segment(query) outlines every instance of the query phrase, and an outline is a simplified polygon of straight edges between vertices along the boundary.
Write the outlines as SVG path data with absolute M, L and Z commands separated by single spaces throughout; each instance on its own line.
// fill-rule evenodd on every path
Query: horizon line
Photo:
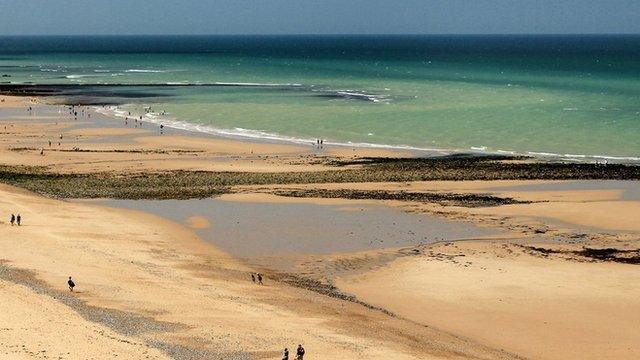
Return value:
M 212 33 L 191 34 L 179 33 L 153 34 L 136 34 L 132 33 L 128 34 L 0 34 L 0 37 L 97 37 L 148 37 L 179 36 L 183 37 L 192 36 L 196 37 L 199 36 L 254 36 L 258 37 L 289 36 L 293 37 L 304 36 L 599 36 L 606 35 L 629 36 L 640 36 L 640 33 L 628 33 L 605 32 L 601 33 L 301 33 L 283 34 L 271 33 L 265 34 L 243 33 L 216 34 Z

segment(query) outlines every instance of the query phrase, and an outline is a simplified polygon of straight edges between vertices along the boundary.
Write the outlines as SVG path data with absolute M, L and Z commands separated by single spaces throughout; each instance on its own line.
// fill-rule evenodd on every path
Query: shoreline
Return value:
M 624 284 L 638 282 L 633 260 L 639 246 L 640 189 L 637 168 L 625 165 L 554 164 L 525 158 L 485 157 L 404 158 L 398 153 L 310 151 L 307 147 L 231 140 L 185 133 L 158 135 L 146 128 L 116 126 L 117 120 L 69 119 L 49 105 L 36 106 L 35 116 L 24 113 L 27 99 L 9 99 L 22 109 L 0 117 L 0 124 L 9 126 L 0 136 L 1 180 L 24 188 L 0 185 L 1 205 L 24 215 L 25 227 L 12 227 L 0 219 L 0 238 L 7 250 L 2 259 L 12 268 L 32 271 L 37 279 L 60 292 L 69 273 L 81 284 L 78 296 L 91 306 L 122 311 L 179 326 L 161 333 L 119 334 L 100 337 L 102 348 L 115 349 L 121 339 L 142 346 L 155 358 L 277 358 L 283 344 L 303 342 L 311 355 L 343 359 L 415 359 L 600 358 L 611 353 L 599 343 L 620 344 L 616 358 L 634 358 L 640 334 L 632 325 L 640 307 L 638 291 Z M 105 207 L 79 198 L 119 198 L 195 199 L 223 194 L 219 199 L 241 207 L 266 202 L 264 213 L 282 217 L 281 222 L 266 220 L 264 225 L 287 231 L 289 222 L 306 213 L 294 205 L 319 206 L 336 213 L 324 220 L 322 213 L 307 212 L 320 228 L 334 216 L 355 213 L 364 220 L 351 221 L 369 226 L 356 236 L 359 240 L 376 233 L 364 204 L 393 210 L 397 220 L 384 211 L 378 217 L 400 224 L 406 213 L 424 221 L 429 217 L 501 231 L 499 236 L 456 238 L 425 244 L 409 242 L 392 246 L 401 231 L 392 231 L 380 248 L 365 247 L 329 252 L 284 254 L 287 245 L 250 263 L 222 250 L 202 234 L 207 229 L 231 229 L 237 218 L 211 215 L 196 207 L 183 219 L 169 219 L 143 212 Z M 62 302 L 32 293 L 0 275 L 0 286 L 55 307 Z M 600 327 L 596 314 L 608 313 L 607 290 L 626 306 L 606 319 L 612 326 Z M 240 230 L 261 233 L 262 246 L 270 247 L 272 238 L 257 221 L 241 218 Z M 567 299 L 580 299 L 580 310 L 566 314 L 567 306 L 554 306 L 556 286 Z M 249 272 L 262 272 L 267 276 L 264 288 L 251 283 Z M 321 230 L 308 228 L 293 232 L 313 242 Z M 78 327 L 102 326 L 97 322 L 68 315 Z M 534 278 L 541 271 L 547 283 L 522 284 L 521 278 Z M 139 348 L 119 349 L 121 356 L 135 359 Z M 43 323 L 36 328 L 50 330 L 52 342 L 66 343 L 53 335 L 55 327 Z M 328 234 L 326 241 L 349 241 L 348 235 Z M 43 145 L 62 133 L 61 145 Z M 91 354 L 93 341 L 77 350 Z M 0 333 L 0 338 L 8 344 L 20 344 Z M 11 300 L 12 309 L 30 310 Z M 534 307 L 520 299 L 540 299 Z M 418 234 L 441 230 L 408 229 Z M 605 182 L 584 179 L 633 179 Z M 221 211 L 229 211 L 231 204 L 221 204 Z M 584 222 L 596 227 L 582 230 Z M 584 329 L 588 335 L 567 329 Z M 579 278 L 581 286 L 569 286 Z M 551 351 L 537 351 L 548 345 Z
M 377 150 L 394 152 L 406 156 L 439 156 L 456 155 L 501 156 L 530 157 L 538 161 L 581 163 L 610 163 L 640 165 L 640 156 L 630 155 L 588 154 L 551 152 L 542 149 L 530 150 L 517 150 L 491 149 L 485 145 L 470 146 L 466 148 L 432 148 L 401 144 L 383 144 L 363 142 L 345 141 L 326 141 L 325 146 L 344 148 L 356 148 L 366 150 Z M 58 97 L 62 100 L 50 103 L 58 105 L 92 106 L 94 111 L 113 118 L 126 118 L 124 112 L 120 113 L 117 107 L 129 105 L 134 103 L 108 102 L 97 102 L 80 98 L 73 101 L 73 95 L 65 95 L 63 89 L 78 89 L 96 87 L 115 87 L 156 87 L 219 86 L 266 87 L 289 86 L 299 87 L 300 84 L 261 84 L 239 83 L 191 84 L 119 84 L 0 84 L 0 95 L 11 96 L 37 96 L 46 99 Z M 161 114 L 152 112 L 131 114 L 135 117 L 143 116 L 143 121 L 157 125 L 163 125 L 177 130 L 197 133 L 227 139 L 270 143 L 299 145 L 313 147 L 316 139 L 310 138 L 300 138 L 283 134 L 268 132 L 259 129 L 227 128 L 219 128 L 209 125 L 194 123 L 168 117 L 163 118 Z

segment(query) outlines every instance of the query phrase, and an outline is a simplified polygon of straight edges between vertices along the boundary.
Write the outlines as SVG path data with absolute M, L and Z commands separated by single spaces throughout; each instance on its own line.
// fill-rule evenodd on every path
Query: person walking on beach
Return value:
M 282 360 L 289 360 L 289 353 L 288 348 L 285 348 L 283 352 L 283 355 Z
M 14 214 L 11 214 L 11 216 L 10 221 L 12 227 L 14 224 L 16 219 Z
M 261 274 L 259 272 L 257 275 L 258 280 L 258 284 L 261 285 L 263 285 L 263 279 Z
M 68 286 L 71 292 L 75 291 L 73 290 L 75 286 L 75 285 L 74 281 L 73 281 L 71 276 L 70 275 L 67 282 L 68 284 Z
M 305 349 L 299 343 L 296 353 L 296 360 L 303 360 L 305 353 Z
M 160 124 L 160 132 L 161 136 L 163 133 L 164 125 L 162 124 Z
M 16 222 L 19 227 L 21 224 L 21 216 L 19 213 L 16 217 Z
M 251 274 L 251 278 L 253 283 L 257 282 L 256 281 L 255 275 L 252 273 Z

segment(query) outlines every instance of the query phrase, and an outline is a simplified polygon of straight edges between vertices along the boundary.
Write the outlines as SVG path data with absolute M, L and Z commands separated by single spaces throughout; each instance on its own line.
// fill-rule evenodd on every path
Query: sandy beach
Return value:
M 640 357 L 640 291 L 637 287 L 640 240 L 640 183 L 618 169 L 601 181 L 592 178 L 546 179 L 413 180 L 421 170 L 407 170 L 403 177 L 388 176 L 356 162 L 365 158 L 402 159 L 421 154 L 362 148 L 309 146 L 221 138 L 171 129 L 160 135 L 156 125 L 133 126 L 83 107 L 88 115 L 74 121 L 64 106 L 46 104 L 43 99 L 0 96 L 0 182 L 0 299 L 5 309 L 0 316 L 0 357 L 11 359 L 280 359 L 283 348 L 303 344 L 310 359 L 634 359 Z M 190 196 L 177 196 L 169 190 L 139 194 L 138 181 L 154 181 L 185 176 Z M 264 274 L 265 285 L 253 284 L 250 273 Z M 11 213 L 22 215 L 21 227 L 9 224 Z M 67 290 L 68 275 L 77 281 L 76 292 Z M 350 181 L 362 172 L 364 181 Z

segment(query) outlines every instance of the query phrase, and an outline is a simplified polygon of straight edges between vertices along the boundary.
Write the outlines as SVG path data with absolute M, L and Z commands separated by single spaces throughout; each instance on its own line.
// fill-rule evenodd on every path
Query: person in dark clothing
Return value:
M 68 283 L 68 286 L 71 292 L 75 291 L 73 290 L 75 286 L 75 285 L 74 281 L 73 281 L 71 276 L 70 276 L 67 283 Z
M 257 282 L 256 281 L 255 275 L 252 273 L 251 274 L 251 278 L 253 283 Z
M 13 214 L 11 214 L 10 222 L 12 226 L 14 225 L 15 221 L 15 215 Z
M 282 360 L 289 360 L 289 352 L 287 348 L 285 348 L 283 354 Z
M 19 227 L 21 224 L 21 216 L 19 213 L 16 217 L 16 222 Z
M 259 272 L 257 275 L 258 280 L 258 284 L 263 285 L 263 281 L 262 276 Z
M 296 355 L 297 353 L 296 360 L 303 360 L 303 358 L 305 354 L 305 350 L 299 343 L 297 350 Z

